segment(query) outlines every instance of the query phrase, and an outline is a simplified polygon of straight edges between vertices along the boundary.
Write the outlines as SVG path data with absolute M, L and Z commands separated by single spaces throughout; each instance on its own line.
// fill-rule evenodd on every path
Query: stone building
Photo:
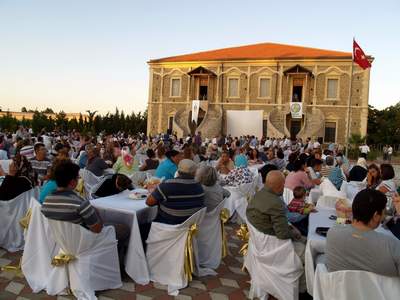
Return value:
M 180 137 L 201 130 L 202 135 L 210 137 L 227 133 L 227 110 L 262 110 L 263 134 L 270 137 L 290 136 L 319 138 L 326 142 L 345 143 L 347 130 L 347 116 L 350 111 L 350 133 L 366 135 L 367 127 L 370 69 L 363 70 L 354 63 L 351 104 L 349 110 L 349 99 L 352 57 L 351 53 L 288 45 L 269 43 L 258 44 L 207 51 L 152 60 L 148 62 L 150 69 L 150 75 L 148 109 L 148 134 L 155 134 L 169 130 L 176 131 Z M 192 100 L 202 100 L 197 123 L 191 122 Z M 291 109 L 294 102 L 302 104 L 301 115 L 294 118 Z

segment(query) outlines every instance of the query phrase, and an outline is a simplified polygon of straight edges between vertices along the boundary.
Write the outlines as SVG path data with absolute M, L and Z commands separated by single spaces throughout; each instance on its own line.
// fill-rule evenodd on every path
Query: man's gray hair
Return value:
M 213 167 L 205 165 L 202 165 L 197 171 L 196 176 L 196 180 L 202 184 L 206 186 L 212 186 L 216 184 L 218 177 L 217 171 Z
M 184 159 L 180 161 L 178 165 L 178 173 L 191 175 L 194 176 L 196 172 L 197 168 L 197 166 L 192 160 L 188 159 Z

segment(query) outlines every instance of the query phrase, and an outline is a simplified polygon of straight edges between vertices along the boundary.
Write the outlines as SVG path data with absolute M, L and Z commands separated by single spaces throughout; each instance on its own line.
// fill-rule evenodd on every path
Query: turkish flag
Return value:
M 371 67 L 371 63 L 369 62 L 367 57 L 364 52 L 360 47 L 354 39 L 353 42 L 353 59 L 362 69 L 366 69 Z

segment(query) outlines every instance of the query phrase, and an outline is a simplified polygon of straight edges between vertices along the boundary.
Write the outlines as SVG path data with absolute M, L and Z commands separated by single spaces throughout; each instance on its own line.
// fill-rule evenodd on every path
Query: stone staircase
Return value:
M 279 110 L 281 109 L 275 108 L 270 112 L 268 120 L 268 136 L 273 137 L 278 137 L 289 136 L 289 132 L 288 134 L 285 122 L 286 124 L 286 115 L 287 113 L 285 109 Z
M 303 138 L 301 139 L 305 139 L 308 137 L 316 137 L 323 136 L 324 134 L 325 115 L 324 114 L 320 109 L 314 108 L 307 108 L 307 110 L 305 113 L 305 125 L 300 131 L 297 136 Z
M 221 133 L 222 125 L 222 118 L 223 114 L 222 109 L 219 105 L 215 105 L 209 104 L 208 108 L 201 123 L 197 126 L 196 131 L 201 131 L 203 137 L 213 137 L 218 135 Z M 191 120 L 191 109 L 188 105 L 176 111 L 174 118 L 174 127 L 179 137 L 186 136 L 191 133 L 191 129 L 189 123 Z

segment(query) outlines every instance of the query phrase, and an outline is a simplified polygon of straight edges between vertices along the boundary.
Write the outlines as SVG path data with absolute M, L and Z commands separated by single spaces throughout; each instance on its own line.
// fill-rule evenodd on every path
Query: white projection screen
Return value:
M 248 110 L 244 111 L 234 110 L 226 110 L 227 122 L 227 134 L 231 134 L 232 137 L 238 137 L 242 135 L 253 135 L 261 139 L 263 132 L 263 110 Z

